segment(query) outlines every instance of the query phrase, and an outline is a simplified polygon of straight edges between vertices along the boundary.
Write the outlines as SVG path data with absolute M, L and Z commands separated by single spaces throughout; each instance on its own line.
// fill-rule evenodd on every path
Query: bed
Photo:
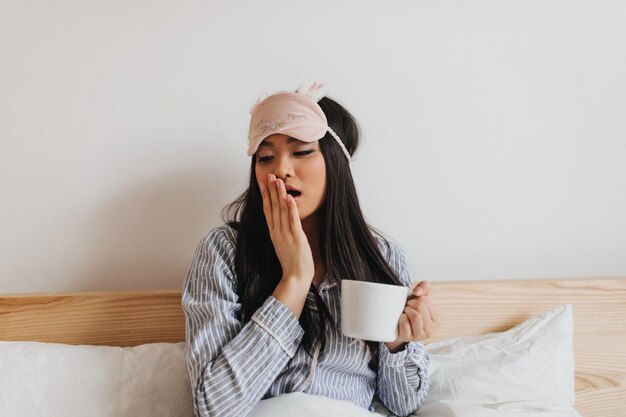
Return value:
M 575 363 L 575 408 L 584 417 L 626 417 L 626 277 L 589 278 L 444 282 L 431 282 L 432 297 L 443 317 L 442 325 L 435 338 L 425 341 L 426 345 L 444 340 L 504 332 L 546 311 L 562 305 L 570 305 L 573 312 L 573 347 Z M 184 341 L 184 318 L 180 303 L 181 290 L 156 290 L 150 291 L 99 292 L 8 295 L 0 296 L 0 341 L 7 346 L 12 342 L 37 342 L 49 344 L 80 346 L 87 345 L 130 348 L 155 343 L 181 346 Z M 5 387 L 11 387 L 11 381 L 4 380 Z

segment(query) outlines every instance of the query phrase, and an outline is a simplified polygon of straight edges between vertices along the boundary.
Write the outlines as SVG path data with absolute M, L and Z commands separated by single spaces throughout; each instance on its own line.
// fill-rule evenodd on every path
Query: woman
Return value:
M 342 335 L 340 328 L 340 279 L 352 279 L 407 286 L 411 285 L 410 271 L 403 250 L 366 223 L 360 207 L 349 163 L 359 144 L 358 124 L 347 110 L 325 95 L 326 85 L 319 82 L 304 83 L 296 92 L 280 92 L 260 97 L 251 109 L 248 155 L 252 157 L 249 189 L 228 207 L 230 219 L 224 216 L 225 224 L 214 228 L 200 243 L 185 279 L 183 296 L 188 348 L 188 372 L 197 416 L 247 415 L 258 401 L 285 393 L 300 392 L 350 401 L 372 411 L 375 394 L 390 411 L 400 416 L 411 414 L 424 402 L 429 386 L 428 370 L 429 358 L 420 340 L 430 337 L 440 323 L 429 300 L 427 283 L 420 281 L 399 320 L 397 340 L 391 343 L 365 342 Z

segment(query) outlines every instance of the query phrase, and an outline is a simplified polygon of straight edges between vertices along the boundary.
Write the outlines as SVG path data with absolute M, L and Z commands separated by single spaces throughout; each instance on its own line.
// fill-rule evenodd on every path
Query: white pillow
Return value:
M 193 417 L 193 411 L 187 378 L 184 343 L 171 344 L 165 343 L 148 344 L 130 348 L 26 342 L 0 342 L 0 416 L 23 417 L 103 417 L 142 416 Z M 531 417 L 581 416 L 573 409 L 574 395 L 573 327 L 571 305 L 563 305 L 504 332 L 450 339 L 428 344 L 426 348 L 430 355 L 430 389 L 425 403 L 414 416 L 423 417 Z M 315 415 L 307 411 L 324 409 L 327 415 L 358 415 L 360 411 L 351 404 L 304 394 L 289 394 L 262 401 L 255 409 L 253 415 L 272 415 L 272 411 L 289 415 L 290 410 L 300 417 Z M 378 402 L 375 411 L 382 415 L 392 415 Z
M 31 342 L 0 342 L 0 416 L 25 417 L 111 417 L 131 416 L 193 417 L 193 411 L 185 364 L 185 343 L 157 343 L 128 348 L 101 346 L 71 345 Z
M 426 400 L 417 415 L 443 415 L 448 416 L 467 415 L 454 410 L 473 409 L 472 415 L 500 415 L 495 412 L 501 410 L 504 417 L 512 411 L 534 413 L 546 412 L 550 415 L 579 415 L 573 408 L 575 397 L 573 341 L 573 322 L 572 305 L 566 304 L 550 310 L 539 316 L 530 319 L 504 332 L 454 338 L 427 344 L 426 349 L 431 357 L 430 372 L 430 388 Z

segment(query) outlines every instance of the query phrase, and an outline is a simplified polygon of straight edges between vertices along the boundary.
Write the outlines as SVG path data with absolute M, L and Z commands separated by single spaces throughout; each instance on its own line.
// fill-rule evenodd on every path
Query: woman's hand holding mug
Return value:
M 407 301 L 403 312 L 398 322 L 398 336 L 395 342 L 385 343 L 390 352 L 394 353 L 402 349 L 407 342 L 419 341 L 427 339 L 433 336 L 436 330 L 440 325 L 440 319 L 439 315 L 433 306 L 429 298 L 429 287 L 427 281 L 422 281 L 413 289 L 411 297 Z

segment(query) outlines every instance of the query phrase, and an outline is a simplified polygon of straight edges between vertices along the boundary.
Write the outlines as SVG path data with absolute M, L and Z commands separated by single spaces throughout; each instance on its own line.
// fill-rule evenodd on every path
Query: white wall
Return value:
M 367 220 L 397 240 L 407 251 L 415 279 L 444 280 L 533 278 L 625 275 L 626 267 L 626 3 L 619 1 L 475 1 L 403 2 L 323 1 L 140 1 L 0 0 L 0 293 L 161 288 L 180 286 L 197 244 L 210 228 L 220 223 L 219 210 L 245 189 L 249 160 L 245 153 L 249 108 L 262 92 L 296 88 L 302 81 L 320 79 L 330 83 L 330 96 L 347 105 L 364 128 L 364 142 L 352 167 Z

